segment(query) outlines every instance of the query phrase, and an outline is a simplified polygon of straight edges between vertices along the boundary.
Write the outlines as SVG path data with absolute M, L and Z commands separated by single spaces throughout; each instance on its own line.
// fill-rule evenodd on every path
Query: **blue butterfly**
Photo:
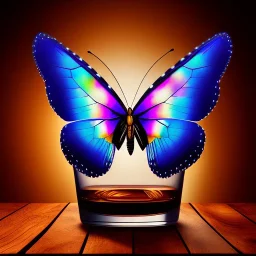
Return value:
M 142 151 L 146 148 L 149 167 L 158 177 L 166 178 L 186 169 L 198 160 L 204 148 L 205 138 L 204 130 L 196 123 L 208 115 L 217 103 L 220 89 L 219 84 L 230 60 L 232 51 L 232 43 L 227 33 L 221 33 L 216 35 L 196 48 L 167 71 L 151 85 L 138 102 L 134 108 L 126 108 L 122 101 L 108 83 L 88 64 L 68 48 L 65 47 L 55 39 L 45 34 L 41 33 L 35 37 L 33 44 L 33 55 L 38 69 L 45 83 L 49 102 L 54 111 L 63 119 L 69 122 L 61 131 L 61 148 L 67 160 L 79 171 L 90 177 L 97 177 L 103 175 L 110 169 L 115 153 L 115 148 L 119 149 L 127 138 L 127 147 L 129 154 L 133 153 L 135 136 Z

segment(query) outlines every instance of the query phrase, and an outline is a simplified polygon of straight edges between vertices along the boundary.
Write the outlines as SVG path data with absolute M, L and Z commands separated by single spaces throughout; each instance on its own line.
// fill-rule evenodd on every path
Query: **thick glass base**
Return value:
M 178 220 L 179 214 L 179 208 L 173 209 L 169 212 L 151 215 L 128 215 L 124 216 L 116 215 L 109 215 L 94 213 L 89 212 L 80 208 L 80 218 L 82 223 L 85 224 L 100 226 L 124 227 L 143 227 L 164 226 L 171 225 L 175 224 Z

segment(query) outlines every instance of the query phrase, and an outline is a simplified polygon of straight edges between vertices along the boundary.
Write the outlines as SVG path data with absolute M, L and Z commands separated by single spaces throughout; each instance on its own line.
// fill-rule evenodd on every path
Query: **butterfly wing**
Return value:
M 61 144 L 62 150 L 65 156 L 69 163 L 73 165 L 78 171 L 85 174 L 90 177 L 96 177 L 100 176 L 104 174 L 108 171 L 111 166 L 113 159 L 115 151 L 115 147 L 112 141 L 114 131 L 119 121 L 117 118 L 113 120 L 85 120 L 73 122 L 68 124 L 62 129 L 61 136 Z
M 225 33 L 221 33 L 216 35 L 200 46 L 183 58 L 174 66 L 163 74 L 145 93 L 136 105 L 134 109 L 133 114 L 143 127 L 148 137 L 147 153 L 149 165 L 152 171 L 160 177 L 168 177 L 187 168 L 199 158 L 202 152 L 205 139 L 204 132 L 200 126 L 190 121 L 198 121 L 202 119 L 210 113 L 216 104 L 219 96 L 219 83 L 221 78 L 225 71 L 230 59 L 232 51 L 232 47 L 230 37 Z
M 35 38 L 33 46 L 33 53 L 35 61 L 41 75 L 45 81 L 47 96 L 50 104 L 56 113 L 62 118 L 67 121 L 83 120 L 112 119 L 126 114 L 126 108 L 118 96 L 114 91 L 101 76 L 77 55 L 53 38 L 45 34 L 40 33 Z
M 226 33 L 222 33 L 216 35 L 200 46 L 196 47 L 194 51 L 183 58 L 174 66 L 165 72 L 145 93 L 134 108 L 133 114 L 141 118 L 152 119 L 166 119 L 170 118 L 195 121 L 199 121 L 209 114 L 216 104 L 219 96 L 219 83 L 221 78 L 225 71 L 230 59 L 232 51 L 232 46 L 230 38 Z
M 41 75 L 45 81 L 47 97 L 51 106 L 60 117 L 67 121 L 75 121 L 65 126 L 61 133 L 61 145 L 63 153 L 68 161 L 81 172 L 89 176 L 94 177 L 105 174 L 110 168 L 114 155 L 115 147 L 112 143 L 114 131 L 118 123 L 120 123 L 124 115 L 126 115 L 126 109 L 119 97 L 100 75 L 78 56 L 60 43 L 55 39 L 45 34 L 40 33 L 36 36 L 33 46 L 33 53 L 35 61 Z
M 146 147 L 147 152 L 148 164 L 152 171 L 158 176 L 164 178 L 169 177 L 177 173 L 186 169 L 198 160 L 204 148 L 205 136 L 204 131 L 201 126 L 193 122 L 184 121 L 182 120 L 171 119 L 167 120 L 142 120 L 141 123 L 145 130 L 151 142 Z

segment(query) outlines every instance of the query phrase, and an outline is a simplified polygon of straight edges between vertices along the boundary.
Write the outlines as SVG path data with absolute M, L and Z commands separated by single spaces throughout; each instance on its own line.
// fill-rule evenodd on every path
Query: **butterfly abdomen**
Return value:
M 133 136 L 129 138 L 127 135 L 127 149 L 129 154 L 132 155 L 132 154 L 134 150 L 134 136 L 132 135 Z M 130 128 L 129 127 L 134 128 L 131 126 L 128 127 L 128 129 Z

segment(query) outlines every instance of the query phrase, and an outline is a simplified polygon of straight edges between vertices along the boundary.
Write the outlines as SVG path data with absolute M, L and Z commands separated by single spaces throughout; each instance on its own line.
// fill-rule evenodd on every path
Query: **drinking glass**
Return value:
M 168 178 L 163 179 L 158 177 L 149 170 L 144 168 L 127 170 L 122 168 L 118 168 L 111 169 L 105 175 L 95 178 L 89 177 L 80 172 L 74 167 L 74 172 L 79 209 L 81 222 L 85 224 L 104 226 L 131 227 L 162 226 L 174 224 L 177 222 L 179 215 L 184 175 L 183 171 Z

